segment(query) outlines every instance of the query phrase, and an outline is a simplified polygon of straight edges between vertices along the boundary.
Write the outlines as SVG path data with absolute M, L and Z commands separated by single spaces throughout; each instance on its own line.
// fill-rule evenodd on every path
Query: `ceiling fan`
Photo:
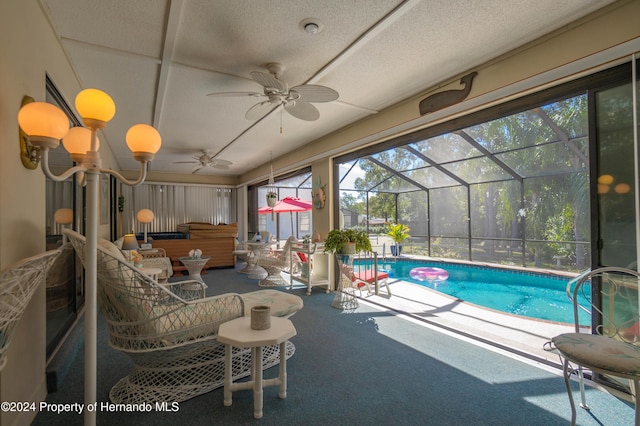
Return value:
M 266 65 L 269 73 L 254 71 L 250 73 L 251 78 L 263 87 L 263 93 L 253 92 L 229 92 L 211 93 L 206 96 L 241 96 L 262 97 L 266 99 L 253 106 L 246 112 L 245 117 L 249 120 L 257 120 L 273 110 L 277 107 L 281 106 L 289 113 L 296 118 L 307 121 L 316 121 L 320 115 L 319 110 L 311 103 L 330 102 L 338 99 L 339 95 L 335 90 L 322 85 L 306 84 L 295 86 L 290 88 L 280 77 L 285 67 L 278 63 L 271 63 Z
M 195 164 L 199 165 L 191 172 L 194 174 L 203 168 L 208 166 L 213 168 L 220 169 L 228 169 L 232 162 L 225 160 L 212 158 L 210 154 L 205 150 L 201 150 L 201 154 L 192 155 L 195 161 L 182 161 L 174 162 L 174 164 Z

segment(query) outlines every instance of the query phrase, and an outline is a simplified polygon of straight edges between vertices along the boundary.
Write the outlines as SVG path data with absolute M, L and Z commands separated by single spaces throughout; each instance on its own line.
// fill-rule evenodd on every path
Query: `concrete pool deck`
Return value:
M 425 287 L 405 281 L 389 279 L 392 297 L 370 295 L 361 298 L 362 302 L 375 304 L 431 325 L 529 359 L 550 366 L 561 368 L 558 356 L 543 349 L 544 344 L 558 334 L 574 331 L 573 324 L 564 324 L 532 319 L 502 312 L 474 305 Z

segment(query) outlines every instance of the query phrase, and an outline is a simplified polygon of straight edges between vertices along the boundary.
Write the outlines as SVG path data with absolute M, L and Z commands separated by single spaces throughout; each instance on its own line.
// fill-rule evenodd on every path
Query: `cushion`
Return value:
M 292 315 L 303 307 L 303 300 L 298 296 L 280 291 L 271 289 L 266 289 L 247 293 L 241 295 L 245 303 L 245 316 L 249 316 L 253 306 L 266 305 L 271 307 L 271 316 L 288 317 Z
M 640 347 L 627 343 L 622 342 L 609 337 L 583 333 L 567 333 L 554 337 L 552 340 L 556 348 L 568 359 L 582 365 L 589 367 L 606 371 L 616 375 L 640 377 Z
M 354 278 L 363 281 L 370 283 L 375 283 L 376 275 L 374 274 L 374 270 L 361 270 L 363 271 L 354 272 Z M 377 271 L 377 278 L 379 282 L 383 280 L 388 279 L 389 275 L 387 272 Z

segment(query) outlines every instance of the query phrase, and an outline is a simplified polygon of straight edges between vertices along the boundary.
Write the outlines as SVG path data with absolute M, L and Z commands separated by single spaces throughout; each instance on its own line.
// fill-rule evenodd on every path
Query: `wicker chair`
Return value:
M 167 257 L 165 249 L 161 248 L 155 248 L 150 250 L 138 250 L 142 257 L 140 264 L 147 268 L 158 268 L 162 270 L 158 277 L 158 283 L 167 283 L 169 278 L 173 275 L 173 271 L 171 261 L 169 257 Z
M 135 404 L 144 402 L 183 401 L 222 386 L 224 379 L 224 346 L 216 341 L 218 328 L 221 323 L 245 315 L 245 302 L 241 295 L 230 293 L 201 299 L 202 291 L 198 281 L 183 281 L 161 285 L 127 263 L 119 249 L 110 242 L 103 240 L 98 243 L 98 300 L 107 323 L 110 336 L 110 346 L 131 356 L 135 364 L 134 370 L 115 384 L 109 393 L 113 403 Z M 233 380 L 250 375 L 251 365 L 250 349 L 234 349 L 232 365 Z M 85 238 L 81 235 L 68 230 L 64 230 L 84 265 Z M 263 363 L 264 369 L 276 365 L 279 361 L 279 348 L 276 344 L 265 348 Z M 292 343 L 288 341 L 286 357 L 292 356 L 295 350 Z
M 284 247 L 274 255 L 265 254 L 257 257 L 256 262 L 257 265 L 265 269 L 267 276 L 258 282 L 259 287 L 289 286 L 289 282 L 284 279 L 281 275 L 281 272 L 287 270 L 290 265 L 290 245 L 297 240 L 291 235 L 286 241 Z
M 0 371 L 5 365 L 7 360 L 6 353 L 17 325 L 20 319 L 37 288 L 42 284 L 47 271 L 60 254 L 60 250 L 52 250 L 22 260 L 6 269 L 0 273 Z

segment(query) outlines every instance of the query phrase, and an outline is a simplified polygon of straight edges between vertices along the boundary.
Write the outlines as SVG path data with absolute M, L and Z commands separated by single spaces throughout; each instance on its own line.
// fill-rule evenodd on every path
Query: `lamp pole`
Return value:
M 97 252 L 100 182 L 102 173 L 114 176 L 120 181 L 128 185 L 135 186 L 143 182 L 146 177 L 147 163 L 152 160 L 161 145 L 160 135 L 153 127 L 142 124 L 135 125 L 127 132 L 126 139 L 135 159 L 140 162 L 140 177 L 135 181 L 129 181 L 115 171 L 102 168 L 99 152 L 99 140 L 97 136 L 97 130 L 105 127 L 107 122 L 115 115 L 115 105 L 109 95 L 96 89 L 85 89 L 76 96 L 76 108 L 88 128 L 76 127 L 69 129 L 69 120 L 61 110 L 53 105 L 43 102 L 32 102 L 22 107 L 18 115 L 19 125 L 29 138 L 31 144 L 39 148 L 41 152 L 41 167 L 45 175 L 52 180 L 58 182 L 63 181 L 75 174 L 81 175 L 80 182 L 86 183 L 86 204 L 85 291 L 85 346 L 84 421 L 85 425 L 96 425 L 96 410 L 87 408 L 97 403 Z M 50 170 L 48 164 L 48 151 L 59 146 L 60 138 L 74 161 L 79 164 L 56 176 Z

